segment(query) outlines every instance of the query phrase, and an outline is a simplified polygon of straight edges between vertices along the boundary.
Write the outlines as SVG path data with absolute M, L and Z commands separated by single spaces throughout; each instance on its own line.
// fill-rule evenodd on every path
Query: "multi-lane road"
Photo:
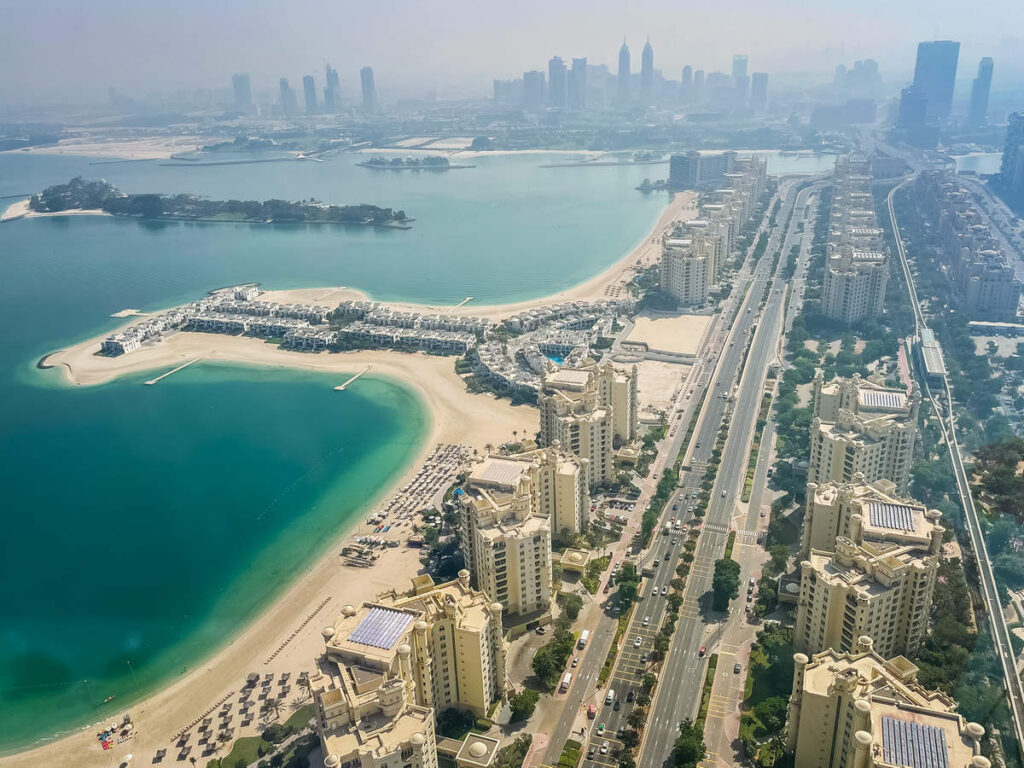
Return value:
M 699 704 L 707 657 L 725 625 L 709 624 L 709 602 L 714 562 L 723 555 L 745 476 L 751 443 L 769 366 L 778 359 L 779 343 L 784 325 L 785 288 L 774 279 L 784 266 L 789 249 L 803 236 L 798 231 L 811 190 L 790 187 L 785 192 L 778 220 L 785 223 L 795 212 L 783 238 L 781 228 L 772 233 L 768 248 L 756 268 L 745 306 L 732 331 L 734 350 L 743 348 L 741 343 L 758 320 L 742 372 L 719 468 L 684 594 L 684 602 L 670 651 L 663 667 L 647 724 L 646 737 L 638 763 L 643 768 L 659 768 L 669 755 L 681 721 L 693 717 Z M 691 464 L 699 458 L 708 459 L 722 419 L 717 414 L 708 413 L 697 436 L 701 446 L 691 453 Z M 737 373 L 740 360 L 724 355 L 716 379 L 716 390 L 725 392 Z M 777 270 L 773 273 L 771 267 L 776 253 L 780 253 Z M 698 649 L 708 647 L 708 653 L 702 659 Z M 766 296 L 764 309 L 756 312 L 762 298 Z M 732 610 L 742 610 L 742 604 L 735 604 Z M 758 512 L 749 510 L 748 521 Z M 731 664 L 721 671 L 731 673 Z

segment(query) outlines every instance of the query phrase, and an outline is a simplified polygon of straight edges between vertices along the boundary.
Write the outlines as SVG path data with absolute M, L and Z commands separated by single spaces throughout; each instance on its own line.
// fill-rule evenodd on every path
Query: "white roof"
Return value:
M 488 457 L 471 472 L 469 479 L 471 483 L 475 482 L 508 487 L 514 486 L 527 468 L 527 462 L 493 457 Z

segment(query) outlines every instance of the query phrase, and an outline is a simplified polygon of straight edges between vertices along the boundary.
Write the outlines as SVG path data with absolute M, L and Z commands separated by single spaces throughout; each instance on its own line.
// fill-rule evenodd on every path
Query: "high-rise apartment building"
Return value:
M 693 70 L 691 65 L 685 65 L 682 70 L 680 84 L 679 98 L 681 102 L 685 104 L 690 103 L 693 99 Z
M 232 76 L 232 80 L 235 110 L 241 112 L 248 113 L 252 111 L 253 107 L 250 78 L 249 74 L 245 73 L 237 73 Z
M 542 109 L 544 104 L 545 82 L 545 76 L 543 72 L 538 70 L 524 72 L 523 76 L 522 97 L 522 105 L 523 109 L 531 111 L 538 111 Z
M 576 368 L 561 368 L 543 374 L 538 399 L 540 414 L 540 443 L 545 446 L 557 445 L 585 461 L 590 489 L 614 478 L 613 461 L 617 443 L 631 443 L 637 438 L 638 416 L 637 374 L 635 369 L 621 370 L 608 363 L 600 365 L 591 360 Z
M 926 115 L 928 119 L 944 119 L 950 116 L 957 69 L 960 43 L 955 41 L 941 41 L 921 42 L 918 46 L 913 83 L 914 87 L 922 93 L 926 101 Z
M 698 233 L 691 237 L 679 238 L 668 238 L 663 242 L 660 264 L 659 286 L 661 291 L 675 299 L 680 306 L 702 306 L 707 302 L 709 287 L 712 281 L 711 275 L 714 269 L 714 257 L 711 246 L 703 234 Z
M 365 112 L 375 112 L 378 107 L 378 101 L 375 87 L 374 72 L 372 67 L 367 66 L 360 69 L 360 74 L 362 101 L 362 107 Z
M 325 75 L 326 85 L 324 91 L 324 112 L 331 114 L 336 113 L 340 105 L 340 80 L 337 70 L 333 69 L 328 62 L 325 66 Z
M 732 68 L 731 75 L 734 83 L 743 78 L 747 77 L 748 63 L 748 55 L 737 54 L 732 57 Z
M 648 38 L 642 51 L 641 68 L 641 91 L 644 102 L 649 104 L 653 101 L 654 95 L 654 51 Z
M 548 84 L 547 103 L 549 107 L 557 109 L 565 109 L 567 105 L 567 72 L 566 65 L 560 57 L 556 56 L 549 60 L 548 67 Z
M 768 102 L 768 73 L 756 72 L 752 75 L 750 93 L 750 107 L 757 112 L 762 112 L 767 108 Z
M 624 39 L 618 55 L 617 87 L 618 97 L 619 101 L 624 103 L 629 101 L 630 97 L 631 83 L 630 54 L 629 49 Z
M 326 649 L 316 663 L 317 673 L 312 678 L 322 731 L 333 731 L 345 696 L 341 689 L 348 683 L 355 683 L 360 690 L 370 691 L 397 679 L 407 703 L 439 712 L 454 705 L 481 717 L 506 693 L 507 681 L 505 666 L 507 650 L 501 624 L 502 607 L 470 586 L 470 571 L 462 570 L 456 580 L 436 585 L 428 575 L 416 576 L 409 591 L 390 590 L 359 607 L 344 605 L 340 616 L 323 631 Z
M 967 121 L 970 126 L 981 126 L 986 123 L 988 106 L 994 67 L 994 63 L 992 57 L 984 57 L 979 61 L 978 73 L 972 84 Z
M 507 614 L 535 620 L 549 611 L 552 599 L 551 551 L 552 533 L 570 544 L 576 535 L 584 530 L 589 513 L 589 498 L 585 462 L 554 447 L 508 456 L 489 456 L 471 467 L 466 481 L 457 498 L 460 508 L 460 545 L 477 587 L 503 606 Z
M 838 536 L 830 550 L 811 549 L 800 564 L 800 587 L 794 636 L 794 646 L 804 653 L 815 653 L 831 648 L 840 651 L 852 650 L 859 635 L 871 635 L 881 655 L 914 654 L 926 636 L 942 545 L 943 528 L 917 505 L 867 502 L 867 519 L 856 513 L 849 517 L 850 536 Z
M 853 539 L 855 526 L 866 540 L 890 542 L 903 545 L 913 545 L 923 550 L 929 548 L 937 535 L 941 539 L 942 529 L 938 523 L 941 513 L 936 510 L 929 510 L 921 503 L 895 495 L 895 484 L 887 480 L 878 480 L 869 484 L 858 473 L 851 482 L 809 483 L 807 489 L 806 511 L 803 523 L 801 550 L 803 557 L 808 557 L 812 550 L 833 552 L 839 538 Z
M 918 668 L 903 656 L 888 659 L 874 650 L 871 637 L 860 637 L 851 652 L 824 651 L 810 658 L 804 653 L 795 654 L 794 683 L 789 701 L 786 732 L 789 749 L 795 753 L 795 768 L 957 768 L 991 768 L 991 762 L 980 753 L 984 730 L 979 724 L 967 722 L 957 711 L 957 703 L 943 692 L 925 690 L 917 680 Z
M 857 373 L 850 379 L 834 379 L 826 384 L 820 370 L 815 373 L 810 462 L 807 481 L 811 483 L 850 482 L 860 473 L 868 484 L 883 479 L 893 482 L 899 494 L 909 490 L 911 468 L 918 429 L 917 420 L 921 393 L 914 387 L 907 391 L 887 388 L 863 379 Z
M 866 158 L 843 155 L 836 159 L 825 274 L 822 295 L 822 314 L 832 319 L 851 324 L 867 317 L 875 317 L 883 312 L 889 269 L 888 258 L 875 215 L 870 163 Z
M 669 187 L 674 190 L 696 188 L 702 185 L 717 184 L 723 180 L 726 174 L 732 173 L 738 155 L 734 150 L 713 154 L 703 154 L 693 149 L 686 152 L 672 155 L 670 159 Z
M 567 101 L 568 109 L 577 112 L 585 111 L 587 107 L 587 73 L 588 67 L 586 58 L 572 58 L 572 66 L 568 76 Z
M 303 86 L 305 106 L 307 114 L 315 114 L 318 110 L 317 98 L 315 82 L 312 75 L 303 76 Z

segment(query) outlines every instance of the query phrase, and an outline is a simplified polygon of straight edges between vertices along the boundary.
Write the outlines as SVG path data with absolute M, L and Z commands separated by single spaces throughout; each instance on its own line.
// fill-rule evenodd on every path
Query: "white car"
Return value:
M 606 739 L 601 743 L 600 752 L 602 754 L 607 754 L 609 750 L 609 743 Z
M 642 623 L 645 628 L 649 625 L 650 618 L 647 616 L 645 616 Z
M 642 642 L 642 638 L 639 636 L 637 636 L 634 641 L 634 646 L 635 648 L 639 648 L 641 646 Z

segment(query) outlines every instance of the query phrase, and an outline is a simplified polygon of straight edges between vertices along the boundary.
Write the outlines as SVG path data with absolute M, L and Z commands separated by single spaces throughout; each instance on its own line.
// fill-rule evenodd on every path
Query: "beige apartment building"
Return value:
M 915 501 L 897 496 L 893 482 L 884 479 L 868 484 L 859 472 L 851 482 L 808 483 L 802 535 L 802 557 L 808 557 L 812 550 L 834 551 L 836 540 L 841 537 L 852 538 L 854 517 L 858 518 L 864 538 L 868 540 L 884 540 L 925 549 L 929 548 L 941 515 L 938 510 L 927 510 L 925 506 Z
M 827 259 L 822 292 L 822 314 L 849 325 L 867 317 L 879 316 L 883 311 L 889 269 L 887 249 L 878 227 L 875 213 L 869 160 L 862 157 L 843 155 L 837 158 L 835 165 L 827 251 Z
M 672 297 L 681 306 L 702 306 L 708 301 L 709 291 L 715 272 L 715 255 L 720 239 L 713 240 L 705 234 L 697 232 L 688 237 L 666 239 L 662 246 L 659 283 L 661 291 Z
M 458 498 L 460 505 L 460 541 L 467 565 L 477 587 L 502 606 L 509 615 L 517 616 L 549 611 L 552 600 L 551 535 L 552 517 L 539 514 L 541 498 L 539 471 L 546 463 L 501 456 L 490 456 L 473 466 Z M 578 492 L 580 486 L 585 487 L 583 466 L 577 460 L 564 462 L 576 470 L 573 474 L 558 475 L 557 468 L 551 473 Z M 552 455 L 557 462 L 558 451 L 546 448 L 540 456 Z M 569 502 L 578 502 L 581 494 L 577 493 Z
M 470 573 L 464 570 L 451 582 L 436 584 L 427 576 L 416 577 L 409 592 L 388 591 L 361 606 L 345 606 L 334 623 L 323 630 L 325 649 L 311 678 L 324 754 L 338 756 L 340 765 L 358 755 L 365 765 L 383 766 L 390 754 L 406 754 L 423 736 L 421 765 L 428 766 L 434 757 L 433 716 L 449 707 L 459 707 L 479 717 L 487 713 L 492 703 L 504 697 L 506 689 L 506 647 L 501 624 L 502 605 L 490 601 L 484 593 L 470 588 Z
M 849 653 L 828 650 L 809 658 L 803 653 L 796 653 L 794 679 L 787 720 L 787 742 L 795 754 L 795 768 L 919 768 L 923 766 L 949 768 L 990 768 L 990 761 L 981 755 L 980 743 L 985 731 L 979 724 L 966 722 L 956 711 L 956 702 L 942 692 L 925 690 L 917 680 L 918 668 L 902 656 L 887 659 L 873 649 L 871 638 L 864 636 Z
M 921 645 L 927 628 L 942 544 L 943 529 L 934 513 L 926 513 L 922 507 L 902 504 L 875 504 L 867 503 L 867 518 L 852 513 L 849 518 L 849 536 L 838 536 L 831 551 L 811 549 L 800 564 L 800 584 L 794 640 L 795 648 L 806 653 L 815 653 L 831 648 L 841 651 L 850 651 L 860 635 L 870 635 L 881 655 L 913 654 Z
M 635 368 L 628 370 L 617 369 L 609 363 L 601 365 L 591 359 L 576 368 L 561 368 L 542 374 L 538 403 L 540 414 L 540 441 L 543 446 L 558 445 L 585 462 L 589 488 L 614 479 L 613 461 L 617 443 L 629 443 L 636 439 L 638 428 L 637 372 Z
M 920 394 L 916 388 L 905 390 L 887 388 L 856 376 L 849 379 L 836 379 L 825 384 L 822 373 L 817 371 L 814 381 L 814 405 L 810 439 L 811 447 L 808 481 L 820 484 L 831 482 L 850 482 L 860 472 L 867 483 L 886 478 L 894 483 L 899 494 L 909 490 L 910 475 L 918 429 L 917 424 Z

